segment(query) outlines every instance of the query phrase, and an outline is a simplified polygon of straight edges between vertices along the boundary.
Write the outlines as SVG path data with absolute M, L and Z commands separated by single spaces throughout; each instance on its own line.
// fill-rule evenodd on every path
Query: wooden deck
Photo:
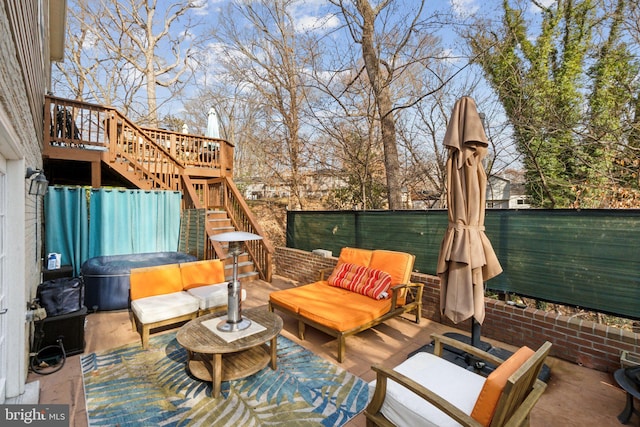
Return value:
M 553 358 L 547 358 L 547 364 L 551 370 L 551 377 L 547 390 L 531 414 L 531 427 L 561 426 L 568 427 L 601 426 L 620 426 L 616 417 L 625 406 L 625 393 L 615 383 L 611 374 L 596 371 Z M 346 360 L 339 365 L 367 381 L 375 379 L 370 365 L 379 364 L 392 367 L 406 359 L 408 353 L 430 342 L 429 334 L 460 331 L 423 319 L 419 326 L 407 319 L 395 318 L 374 328 L 348 338 L 346 344 L 348 348 Z M 87 422 L 80 364 L 80 355 L 69 357 L 63 369 L 51 375 L 44 376 L 30 373 L 28 381 L 38 380 L 40 384 L 40 404 L 70 404 L 70 425 L 74 427 L 86 427 Z M 140 341 L 139 335 L 131 331 L 131 325 L 127 311 L 89 313 L 85 333 L 86 344 L 85 353 L 107 350 L 123 344 Z M 337 344 L 335 339 L 311 328 L 306 331 L 306 340 L 301 342 L 296 336 L 297 324 L 293 318 L 282 315 L 284 323 L 282 335 L 298 343 L 331 362 L 336 363 Z M 249 294 L 244 307 L 255 307 L 267 305 L 269 292 L 294 286 L 296 284 L 276 275 L 271 283 L 256 280 L 243 285 Z M 352 427 L 365 427 L 365 418 L 360 414 L 346 425 Z M 637 426 L 640 418 L 635 414 L 628 424 Z M 511 350 L 512 347 L 489 340 L 494 345 Z

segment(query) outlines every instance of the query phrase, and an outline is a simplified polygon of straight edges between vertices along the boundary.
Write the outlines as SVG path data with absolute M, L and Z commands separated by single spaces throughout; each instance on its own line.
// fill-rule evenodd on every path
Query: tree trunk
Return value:
M 387 184 L 389 210 L 403 209 L 400 180 L 400 167 L 399 163 L 396 137 L 395 122 L 392 111 L 392 103 L 388 83 L 382 81 L 384 76 L 380 76 L 380 60 L 374 47 L 374 28 L 375 14 L 368 0 L 357 0 L 357 7 L 363 19 L 362 38 L 362 50 L 365 67 L 372 86 L 380 120 Z

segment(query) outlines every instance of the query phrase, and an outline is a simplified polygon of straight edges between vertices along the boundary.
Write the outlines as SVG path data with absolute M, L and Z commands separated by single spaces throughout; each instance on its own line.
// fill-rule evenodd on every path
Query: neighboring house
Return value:
M 308 198 L 320 199 L 329 195 L 333 190 L 346 187 L 347 185 L 346 181 L 334 172 L 327 170 L 320 170 L 302 177 L 300 186 L 301 196 Z M 271 178 L 267 182 L 261 178 L 255 177 L 250 180 L 239 181 L 237 184 L 243 188 L 243 196 L 248 200 L 252 200 L 276 198 L 286 198 L 290 197 L 291 190 L 288 184 L 282 180 Z
M 280 182 L 276 184 L 264 182 L 257 178 L 253 178 L 248 184 L 246 181 L 239 181 L 237 184 L 243 188 L 243 197 L 248 200 L 270 199 L 281 198 L 288 198 L 290 194 L 290 188 L 284 183 Z
M 491 209 L 528 208 L 529 206 L 517 201 L 522 200 L 526 200 L 526 196 L 523 194 L 524 186 L 520 185 L 514 186 L 509 179 L 491 174 L 487 179 L 486 192 L 486 208 Z M 424 192 L 416 192 L 412 195 L 413 201 L 413 209 L 442 209 L 443 207 L 440 202 L 440 195 L 434 192 Z M 514 189 L 518 190 L 517 194 L 513 194 Z
M 0 8 L 0 99 L 0 307 L 0 390 L 0 404 L 24 392 L 28 369 L 30 325 L 27 321 L 27 302 L 34 298 L 40 280 L 42 263 L 41 252 L 43 237 L 42 228 L 43 196 L 29 195 L 28 190 L 31 179 L 25 179 L 26 168 L 42 169 L 42 161 L 44 96 L 50 89 L 52 61 L 58 61 L 63 59 L 66 4 L 66 0 L 5 0 Z
M 531 207 L 529 203 L 528 197 L 525 192 L 525 184 L 513 183 L 512 181 L 509 201 L 509 209 L 528 209 Z
M 312 174 L 305 175 L 302 180 L 303 186 L 303 193 L 305 197 L 320 199 L 329 196 L 331 192 L 337 189 L 347 187 L 347 183 L 344 178 L 334 171 L 326 169 L 317 171 Z
M 494 175 L 490 175 L 487 180 L 486 195 L 486 208 L 493 209 L 505 209 L 509 208 L 509 204 L 511 187 L 510 181 L 511 180 Z
M 419 210 L 438 209 L 442 209 L 440 194 L 434 191 L 422 190 L 421 191 L 417 191 L 411 194 L 411 209 Z

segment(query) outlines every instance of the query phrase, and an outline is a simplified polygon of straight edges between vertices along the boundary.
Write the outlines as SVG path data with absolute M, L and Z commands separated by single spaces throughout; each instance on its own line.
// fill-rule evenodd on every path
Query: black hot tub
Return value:
M 85 306 L 91 310 L 110 310 L 127 309 L 129 305 L 129 276 L 131 268 L 136 268 L 178 263 L 196 261 L 195 256 L 179 252 L 159 252 L 155 253 L 147 253 L 123 255 L 115 255 L 94 257 L 85 261 L 81 267 L 81 274 L 83 278 L 85 287 Z

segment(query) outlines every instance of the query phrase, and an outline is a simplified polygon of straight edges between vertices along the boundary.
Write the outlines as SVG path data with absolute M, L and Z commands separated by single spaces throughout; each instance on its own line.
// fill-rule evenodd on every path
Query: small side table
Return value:
M 186 349 L 188 358 L 186 367 L 193 376 L 204 381 L 210 381 L 212 385 L 211 397 L 216 398 L 221 394 L 221 382 L 246 377 L 255 373 L 270 364 L 274 371 L 277 367 L 277 338 L 283 326 L 283 321 L 279 316 L 262 307 L 246 309 L 242 311 L 243 316 L 263 326 L 265 330 L 227 343 L 201 322 L 219 317 L 221 313 L 213 313 L 202 316 L 190 321 L 181 327 L 176 334 L 176 338 L 179 344 Z M 271 342 L 267 347 L 266 342 Z
M 634 398 L 640 399 L 640 391 L 637 384 L 625 374 L 625 369 L 618 369 L 614 374 L 614 378 L 616 382 L 626 393 L 626 405 L 622 412 L 617 417 L 621 424 L 627 424 L 633 413 L 640 415 L 640 412 L 634 408 Z

